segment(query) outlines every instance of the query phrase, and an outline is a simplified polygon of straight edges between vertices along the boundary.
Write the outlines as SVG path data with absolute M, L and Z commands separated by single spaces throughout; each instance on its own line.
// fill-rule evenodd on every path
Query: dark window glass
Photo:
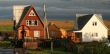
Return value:
M 94 27 L 94 23 L 93 21 L 93 25 Z
M 96 25 L 94 26 L 97 26 L 97 22 L 93 23 Z
M 34 17 L 34 12 L 33 15 Z
M 39 22 L 35 21 L 35 25 L 37 25 L 37 23 Z
M 31 25 L 31 21 L 29 19 L 29 25 Z
M 96 37 L 98 37 L 98 33 L 96 33 Z
M 97 26 L 97 22 L 93 22 L 93 26 Z

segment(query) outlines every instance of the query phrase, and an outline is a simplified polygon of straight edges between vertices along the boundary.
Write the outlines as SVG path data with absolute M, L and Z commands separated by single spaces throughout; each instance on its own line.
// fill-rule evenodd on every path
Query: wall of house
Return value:
M 108 36 L 108 31 L 106 27 L 104 26 L 102 21 L 94 15 L 83 28 L 81 31 L 82 31 L 82 41 L 84 42 L 97 41 L 103 40 L 103 38 L 107 38 Z M 93 26 L 93 22 L 96 22 L 98 24 L 95 26 Z M 97 34 L 96 35 L 96 33 L 97 33 Z

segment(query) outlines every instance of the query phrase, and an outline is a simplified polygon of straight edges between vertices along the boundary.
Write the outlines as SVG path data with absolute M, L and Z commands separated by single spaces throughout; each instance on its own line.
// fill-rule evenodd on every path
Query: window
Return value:
M 96 37 L 98 37 L 98 33 L 96 33 Z
M 35 16 L 35 14 L 33 10 L 31 10 L 31 13 L 30 11 L 29 16 Z
M 32 25 L 35 25 L 35 20 L 32 20 Z
M 35 21 L 35 25 L 37 25 L 37 23 L 39 22 Z
M 38 25 L 38 21 L 36 20 L 26 20 L 26 25 L 29 26 L 37 26 Z
M 40 31 L 34 31 L 34 37 L 38 38 L 39 36 L 40 38 Z
M 95 26 L 97 26 L 97 22 L 94 22 Z
M 93 22 L 93 26 L 97 26 L 97 22 Z
M 31 25 L 31 21 L 29 19 L 29 25 Z
M 98 33 L 92 33 L 92 37 L 98 37 Z
M 92 38 L 94 35 L 95 34 L 92 34 Z
M 26 20 L 26 25 L 29 26 L 29 20 Z
M 50 35 L 51 35 L 52 38 L 55 34 L 55 31 L 51 31 Z

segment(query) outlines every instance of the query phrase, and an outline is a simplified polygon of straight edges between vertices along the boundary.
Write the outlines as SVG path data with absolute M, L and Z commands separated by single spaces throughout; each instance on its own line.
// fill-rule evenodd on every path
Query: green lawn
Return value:
M 0 48 L 9 48 L 11 44 L 10 45 L 10 41 L 0 41 Z
M 27 54 L 51 54 L 51 53 L 50 49 L 46 49 L 39 51 L 34 50 L 30 50 L 26 51 L 29 53 Z M 55 48 L 53 52 L 53 54 L 73 54 L 70 52 L 62 51 L 60 48 L 58 49 Z
M 12 31 L 13 29 L 14 28 L 10 25 L 11 26 L 1 26 L 0 24 L 0 31 Z

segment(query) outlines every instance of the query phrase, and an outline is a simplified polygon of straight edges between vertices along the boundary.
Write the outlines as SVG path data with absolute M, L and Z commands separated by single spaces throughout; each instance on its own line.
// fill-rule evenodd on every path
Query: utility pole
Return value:
M 44 26 L 45 36 L 47 33 L 47 36 L 46 36 L 48 40 L 52 41 L 51 42 L 51 47 L 50 45 L 51 50 L 51 54 L 53 54 L 53 40 L 54 39 L 50 38 L 48 27 L 48 23 L 46 11 L 46 4 L 45 6 L 46 0 L 44 2 L 44 8 L 43 6 L 44 12 Z
M 47 34 L 47 39 L 49 39 L 49 34 L 48 27 L 48 23 L 46 11 L 46 6 L 44 2 L 43 12 L 44 10 L 44 25 L 45 37 Z M 46 0 L 45 1 L 46 3 Z

